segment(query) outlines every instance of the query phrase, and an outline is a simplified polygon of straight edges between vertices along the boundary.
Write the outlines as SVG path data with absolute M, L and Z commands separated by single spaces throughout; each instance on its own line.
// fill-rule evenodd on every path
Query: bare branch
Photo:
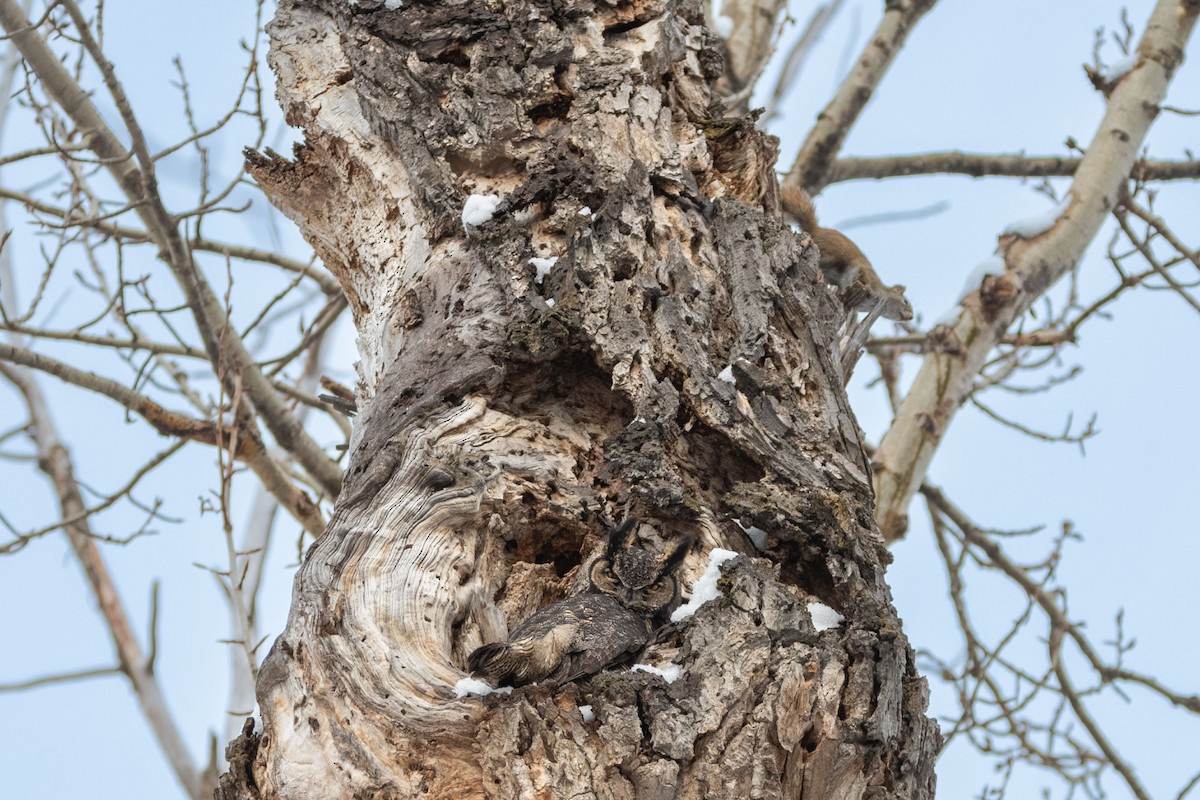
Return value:
M 745 104 L 773 53 L 778 29 L 777 21 L 787 6 L 786 0 L 728 0 L 721 5 L 721 15 L 731 24 L 726 43 L 729 56 L 726 71 L 731 95 L 726 99 L 726 107 L 733 109 L 744 110 Z M 721 26 L 722 20 L 709 20 L 713 26 Z M 711 12 L 713 4 L 706 4 Z
M 167 410 L 152 400 L 113 380 L 75 368 L 58 361 L 22 348 L 0 343 L 0 361 L 7 361 L 53 375 L 71 384 L 96 392 L 116 401 L 143 418 L 161 434 L 213 445 L 229 435 L 229 425 L 200 420 Z M 315 537 L 324 530 L 324 521 L 318 508 L 302 490 L 298 489 L 265 450 L 258 434 L 254 432 L 244 435 L 238 454 L 255 472 L 281 504 Z
M 983 551 L 990 563 L 1019 585 L 1021 589 L 1041 607 L 1053 626 L 1066 632 L 1099 675 L 1106 681 L 1121 680 L 1138 684 L 1154 692 L 1178 707 L 1200 714 L 1200 696 L 1186 696 L 1167 688 L 1153 678 L 1112 666 L 1103 660 L 1077 625 L 1068 618 L 1055 597 L 1031 579 L 1026 570 L 1007 557 L 1001 548 L 960 509 L 949 501 L 940 490 L 924 483 L 920 490 L 922 495 L 951 520 L 966 540 Z
M 799 185 L 814 193 L 827 184 L 831 166 L 850 130 L 882 79 L 894 58 L 903 46 L 912 28 L 935 5 L 937 0 L 899 0 L 886 4 L 884 16 L 874 33 L 870 36 L 865 50 L 835 96 L 820 114 L 787 174 L 787 182 Z
M 763 119 L 764 124 L 772 119 L 787 93 L 793 85 L 809 55 L 826 31 L 842 5 L 843 0 L 831 0 L 831 2 L 819 5 L 812 11 L 805 29 L 793 44 L 785 57 L 770 98 L 766 101 L 766 112 Z
M 17 692 L 48 685 L 70 682 L 92 678 L 114 675 L 121 675 L 124 671 L 118 666 L 112 667 L 96 668 L 52 675 L 12 683 L 0 684 L 0 692 Z
M 1176 800 L 1183 800 L 1191 791 L 1195 787 L 1200 784 L 1200 772 L 1197 772 L 1185 785 L 1176 796 Z
M 238 456 L 239 444 L 239 429 L 233 428 L 228 439 L 219 442 L 218 453 L 218 465 L 220 473 L 220 506 L 228 567 L 227 578 L 218 578 L 230 602 L 235 628 L 238 635 L 239 649 L 243 662 L 240 667 L 248 671 L 252 679 L 256 678 L 258 662 L 252 647 L 255 638 L 254 621 L 245 592 L 245 573 L 251 564 L 248 560 L 242 564 L 235 543 L 231 511 L 234 464 Z M 235 395 L 230 400 L 230 405 L 235 408 L 241 406 L 237 394 L 241 388 L 240 380 L 235 379 Z
M 1160 0 L 1138 50 L 1145 55 L 1117 84 L 1110 97 L 1108 110 L 1074 178 L 1069 206 L 1048 231 L 1029 239 L 1011 238 L 1004 240 L 1005 272 L 964 301 L 953 333 L 963 345 L 959 354 L 937 353 L 927 356 L 908 395 L 875 454 L 876 513 L 883 535 L 890 542 L 907 530 L 907 510 L 914 493 L 920 488 L 932 457 L 964 399 L 973 391 L 975 378 L 1012 322 L 1025 313 L 1050 286 L 1074 267 L 1117 201 L 1125 178 L 1130 174 L 1153 116 L 1145 111 L 1160 102 L 1196 21 L 1200 6 L 1179 4 L 1176 0 Z
M 241 610 L 231 602 L 230 609 L 234 636 L 240 636 L 256 648 L 259 636 L 257 600 L 267 553 L 271 542 L 276 516 L 277 502 L 260 486 L 254 490 L 254 499 L 234 555 L 231 559 L 232 570 L 239 574 L 231 589 L 240 592 L 242 599 Z M 242 715 L 235 712 L 244 709 L 254 709 L 257 658 L 248 661 L 236 652 L 231 654 L 231 677 L 228 701 L 226 707 L 230 715 L 227 721 L 226 738 L 231 739 L 237 732 Z M 314 390 L 319 377 L 326 338 L 321 336 L 311 345 L 296 391 L 300 393 Z M 307 408 L 299 408 L 296 413 L 302 421 L 306 415 Z
M 50 95 L 81 128 L 147 228 L 182 288 L 213 365 L 232 364 L 245 383 L 247 395 L 280 445 L 293 454 L 329 495 L 335 496 L 341 484 L 341 469 L 303 430 L 236 336 L 219 336 L 227 324 L 221 304 L 196 265 L 176 221 L 165 208 L 154 184 L 152 159 L 117 86 L 108 85 L 134 138 L 134 150 L 144 168 L 140 171 L 88 97 L 41 38 L 28 28 L 29 20 L 14 0 L 0 0 L 0 22 Z M 80 33 L 86 46 L 91 39 L 82 21 Z M 108 81 L 105 61 L 97 62 Z
M 32 540 L 67 526 L 82 522 L 114 505 L 120 499 L 128 495 L 144 477 L 181 449 L 186 444 L 186 440 L 181 440 L 158 454 L 142 467 L 121 487 L 112 493 L 96 506 L 85 508 L 76 516 L 64 518 L 59 522 L 25 534 L 21 534 L 13 541 L 0 546 L 0 554 L 8 554 L 21 549 Z
M 1027 426 L 1005 417 L 973 396 L 969 399 L 973 406 L 990 418 L 1003 425 L 1032 438 L 1047 442 L 1056 442 L 1076 444 L 1082 448 L 1084 442 L 1097 435 L 1099 431 L 1095 428 L 1095 415 L 1090 419 L 1082 432 L 1075 434 L 1070 433 L 1072 419 L 1068 419 L 1061 434 L 1050 434 L 1035 430 Z
M 1131 791 L 1139 800 L 1150 800 L 1150 795 L 1141 784 L 1131 768 L 1104 734 L 1102 730 L 1087 710 L 1071 682 L 1061 658 L 1061 647 L 1064 631 L 1056 626 L 1051 632 L 1049 643 L 1050 655 L 1061 693 L 1067 698 L 1074 713 L 1115 770 L 1120 774 Z
M 293 348 L 280 357 L 264 362 L 263 367 L 271 365 L 272 369 L 268 371 L 268 375 L 273 377 L 310 347 L 314 341 L 325 335 L 333 324 L 347 307 L 347 300 L 343 294 L 330 299 L 318 313 L 316 319 Z
M 56 155 L 85 150 L 87 149 L 86 145 L 78 144 L 64 144 L 23 150 L 0 158 L 0 167 L 42 155 Z
M 143 712 L 180 783 L 193 800 L 201 800 L 203 793 L 201 777 L 166 706 L 165 699 L 156 677 L 149 668 L 103 559 L 93 539 L 86 518 L 65 526 L 72 547 L 83 568 L 109 630 L 119 659 L 120 669 L 129 679 Z M 24 370 L 7 370 L 6 374 L 24 396 L 31 416 L 33 437 L 38 447 L 40 467 L 53 480 L 63 518 L 77 518 L 84 514 L 85 508 L 69 455 L 61 443 L 44 399 L 31 374 Z
M 304 391 L 283 381 L 275 380 L 272 384 L 282 393 L 309 407 L 322 411 L 329 416 L 348 439 L 351 433 L 351 428 L 349 420 L 344 410 L 325 400 Z
M 337 281 L 328 271 L 312 262 L 303 262 L 288 258 L 272 251 L 247 246 L 215 241 L 203 238 L 191 238 L 188 243 L 194 251 L 209 252 L 244 261 L 269 264 L 293 273 L 305 275 L 318 283 L 325 294 L 332 295 L 340 293 L 341 289 Z M 83 226 L 119 240 L 139 243 L 152 241 L 152 235 L 146 231 L 119 225 L 101 220 L 80 218 L 74 211 L 61 208 L 40 200 L 28 194 L 0 187 L 0 198 L 12 199 L 37 212 L 50 215 L 66 221 L 68 225 Z
M 1139 238 L 1129 225 L 1124 209 L 1118 208 L 1113 212 L 1121 229 L 1153 269 L 1170 287 L 1179 296 L 1196 311 L 1200 312 L 1200 303 L 1187 292 L 1185 287 L 1177 281 L 1167 268 L 1161 263 L 1150 248 L 1148 240 Z
M 132 153 L 140 166 L 140 178 L 144 185 L 142 194 L 148 199 L 157 193 L 157 182 L 155 174 L 155 165 L 143 133 L 121 84 L 118 80 L 113 67 L 104 54 L 96 40 L 92 37 L 89 23 L 74 0 L 57 0 L 73 21 L 81 44 L 99 70 L 105 85 L 117 108 L 131 141 Z M 139 196 L 130 196 L 131 202 L 140 202 Z
M 40 354 L 0 342 L 0 361 L 6 361 L 53 375 L 68 383 L 109 397 L 140 416 L 161 434 L 216 445 L 216 424 L 169 411 L 150 399 L 111 379 L 72 367 L 64 363 Z
M 206 354 L 194 348 L 136 339 L 120 339 L 113 337 L 88 334 L 80 330 L 66 330 L 60 331 L 37 328 L 12 322 L 0 324 L 0 329 L 34 338 L 65 341 L 88 345 L 118 349 L 139 350 L 157 354 L 197 358 L 207 358 Z
M 1124 208 L 1148 224 L 1185 258 L 1193 263 L 1200 270 L 1200 249 L 1188 248 L 1169 227 L 1162 218 L 1154 214 L 1148 209 L 1130 199 L 1123 203 Z
M 826 183 L 930 174 L 961 174 L 973 177 L 994 176 L 1022 177 L 1068 177 L 1074 175 L 1083 159 L 1077 157 L 1027 156 L 1022 154 L 1002 155 L 950 151 L 919 154 L 864 158 L 845 158 L 834 161 Z M 1200 178 L 1200 160 L 1181 161 L 1139 161 L 1136 167 L 1139 176 L 1147 181 L 1190 180 Z

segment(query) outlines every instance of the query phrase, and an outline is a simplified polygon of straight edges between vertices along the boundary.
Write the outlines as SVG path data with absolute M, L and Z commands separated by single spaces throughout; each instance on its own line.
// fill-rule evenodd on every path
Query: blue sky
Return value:
M 1139 291 L 1117 303 L 1112 317 L 1085 326 L 1079 346 L 1064 353 L 1062 369 L 1082 365 L 1081 377 L 1044 395 L 987 397 L 997 408 L 1032 427 L 1057 432 L 1072 412 L 1078 425 L 1095 413 L 1102 434 L 1080 449 L 1021 437 L 968 408 L 959 415 L 928 476 L 983 526 L 1014 530 L 1044 523 L 1049 533 L 1015 546 L 1035 558 L 1062 521 L 1070 518 L 1085 539 L 1069 546 L 1060 572 L 1074 619 L 1085 619 L 1097 645 L 1108 639 L 1118 610 L 1138 642 L 1127 663 L 1187 692 L 1195 692 L 1200 646 L 1191 625 L 1177 625 L 1200 605 L 1194 566 L 1200 549 L 1193 505 L 1200 418 L 1193 409 L 1200 385 L 1194 349 L 1200 317 L 1169 293 Z M 1108 0 L 1015 0 L 1001 4 L 944 0 L 920 24 L 845 145 L 847 156 L 948 150 L 1063 155 L 1066 137 L 1088 142 L 1105 108 L 1080 69 L 1091 57 L 1095 28 L 1117 28 L 1122 4 Z M 222 564 L 224 545 L 215 516 L 197 516 L 197 476 L 211 486 L 217 473 L 211 451 L 189 447 L 147 493 L 187 520 L 126 547 L 103 548 L 131 614 L 144 636 L 152 582 L 161 581 L 158 674 L 196 761 L 205 761 L 210 731 L 222 741 L 229 656 L 227 611 L 214 579 L 192 564 Z M 0 795 L 16 798 L 182 797 L 123 678 L 107 677 L 0 696 Z M 1009 178 L 916 177 L 830 186 L 816 200 L 824 224 L 948 203 L 948 211 L 927 219 L 854 228 L 853 235 L 888 283 L 904 283 L 917 314 L 931 321 L 952 308 L 967 274 L 992 251 L 1003 225 L 1049 207 L 1032 183 Z M 231 0 L 206 4 L 107 4 L 106 44 L 132 100 L 162 146 L 185 132 L 171 61 L 178 52 L 188 69 L 195 106 L 214 116 L 231 101 L 243 61 L 237 40 L 253 30 L 250 4 Z M 64 538 L 55 534 L 0 560 L 0 601 L 11 611 L 0 619 L 0 683 L 114 663 L 108 636 Z M 1200 724 L 1133 690 L 1128 703 L 1111 694 L 1094 701 L 1096 712 L 1153 794 L 1172 796 L 1199 767 Z M 115 489 L 143 455 L 167 446 L 114 408 L 47 380 L 41 381 L 82 476 L 102 489 Z M 912 644 L 951 658 L 960 649 L 940 564 L 922 509 L 914 504 L 910 536 L 896 545 L 889 577 Z M 880 2 L 847 2 L 770 128 L 782 139 L 781 163 L 787 164 L 840 78 L 846 52 L 857 53 L 877 20 Z M 28 462 L 0 461 L 0 510 L 22 529 L 47 523 L 56 513 L 48 485 Z M 296 526 L 281 523 L 259 603 L 264 633 L 277 634 L 285 620 L 296 556 Z M 261 197 L 250 215 L 229 218 L 222 236 L 307 256 L 291 225 L 267 214 Z M 956 746 L 938 766 L 941 797 L 974 797 L 991 775 L 989 762 Z M 862 360 L 852 388 L 852 403 L 870 440 L 876 441 L 890 419 L 870 359 Z M 1163 115 L 1150 134 L 1151 156 L 1176 159 L 1200 141 L 1199 118 Z M 1156 207 L 1194 247 L 1200 186 L 1164 185 Z M 999 631 L 1021 608 L 1003 582 L 980 579 L 975 615 L 979 626 Z M 1167 100 L 1177 107 L 1200 109 L 1200 62 L 1194 44 Z M 1085 297 L 1106 291 L 1112 273 L 1102 258 L 1107 226 L 1083 262 L 1080 279 Z M 164 190 L 182 207 L 195 163 L 183 154 L 163 167 Z M 225 137 L 216 163 L 231 176 L 254 132 L 242 126 Z M 332 375 L 352 379 L 353 335 L 344 324 L 335 337 Z M 28 118 L 14 117 L 4 139 L 9 151 L 38 143 Z M 0 390 L 0 429 L 19 419 L 16 396 L 4 385 Z M 135 515 L 119 511 L 103 518 L 103 527 L 118 532 L 141 523 Z M 1139 33 L 1153 3 L 1125 3 Z M 953 712 L 953 699 L 934 681 L 934 712 Z M 1029 772 L 1015 786 L 1025 795 L 1050 780 Z M 18 254 L 33 253 L 38 241 L 26 231 L 13 238 Z M 252 496 L 247 484 L 235 497 L 236 519 L 244 519 Z M 27 186 L 37 175 L 8 168 L 4 183 Z M 29 298 L 37 273 L 26 260 L 19 291 Z M 811 4 L 792 2 L 792 13 L 803 21 Z M 290 131 L 268 142 L 286 153 Z M 234 283 L 273 280 L 248 271 Z M 1124 786 L 1109 780 L 1112 797 L 1126 797 Z M 905 377 L 910 380 L 919 363 L 904 359 Z

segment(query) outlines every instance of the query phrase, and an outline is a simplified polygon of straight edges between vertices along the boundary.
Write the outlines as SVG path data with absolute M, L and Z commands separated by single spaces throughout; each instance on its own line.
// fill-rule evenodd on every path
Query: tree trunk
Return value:
M 252 172 L 272 201 L 287 212 L 344 286 L 359 335 L 358 409 L 346 476 L 333 518 L 296 575 L 290 621 L 263 664 L 257 688 L 263 727 L 234 741 L 218 798 L 432 797 L 767 798 L 932 797 L 938 736 L 884 580 L 885 551 L 874 524 L 868 466 L 842 386 L 835 336 L 842 309 L 821 281 L 808 237 L 784 227 L 776 210 L 775 140 L 757 131 L 752 118 L 725 119 L 709 85 L 720 74 L 722 42 L 706 31 L 696 2 L 556 0 L 356 2 L 283 1 L 269 30 L 281 103 L 307 137 L 292 159 L 248 154 Z M 468 653 L 580 584 L 578 566 L 627 513 L 643 520 L 665 540 L 697 536 L 683 585 L 690 585 L 714 545 L 749 554 L 726 567 L 722 595 L 652 648 L 684 669 L 677 682 L 620 668 L 562 687 L 534 685 L 505 696 L 455 698 Z M 477 225 L 463 224 L 463 204 L 471 194 L 500 197 L 494 217 Z M 844 625 L 818 632 L 807 608 L 815 600 L 841 611 Z M 558 256 L 541 281 L 529 259 Z M 761 553 L 740 526 L 767 532 Z

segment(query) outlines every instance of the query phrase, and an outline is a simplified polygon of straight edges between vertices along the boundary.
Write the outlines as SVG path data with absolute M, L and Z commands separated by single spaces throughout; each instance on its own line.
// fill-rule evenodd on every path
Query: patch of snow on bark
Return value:
M 535 257 L 529 259 L 529 263 L 534 266 L 536 271 L 535 278 L 535 282 L 540 285 L 559 259 L 558 255 L 545 258 Z
M 509 694 L 513 691 L 513 687 L 492 687 L 486 683 L 477 679 L 469 677 L 464 677 L 455 684 L 455 694 L 457 698 L 462 698 L 469 695 L 486 696 L 494 693 L 496 694 L 505 695 Z
M 472 194 L 465 202 L 462 212 L 462 222 L 464 227 L 481 225 L 492 219 L 494 213 L 501 199 L 496 195 L 484 195 Z
M 1138 59 L 1138 55 L 1136 51 L 1119 59 L 1110 65 L 1103 68 L 1100 72 L 1102 77 L 1110 82 L 1114 82 L 1129 72 L 1137 65 Z
M 986 274 L 1001 275 L 1005 272 L 1006 265 L 1004 259 L 997 255 L 993 254 L 978 264 L 970 273 L 964 283 L 963 290 L 959 293 L 956 303 L 960 303 L 969 294 L 979 288 Z
M 682 674 L 682 668 L 677 665 L 669 664 L 661 668 L 645 664 L 638 663 L 633 665 L 630 669 L 631 672 L 644 672 L 660 676 L 663 680 L 669 684 L 675 682 Z
M 689 601 L 675 610 L 671 616 L 671 622 L 677 622 L 692 616 L 705 602 L 717 598 L 720 594 L 717 584 L 721 574 L 720 569 L 721 564 L 737 556 L 735 552 L 715 547 L 709 554 L 709 562 L 704 572 L 692 587 Z
M 1052 208 L 1041 213 L 1030 217 L 1012 222 L 1003 229 L 1000 236 L 1015 235 L 1025 238 L 1032 238 L 1040 235 L 1051 229 L 1058 219 L 1070 204 L 1070 193 L 1060 203 Z
M 844 620 L 843 616 L 835 610 L 825 604 L 817 602 L 809 602 L 808 609 L 814 625 L 817 631 L 822 631 L 840 626 Z

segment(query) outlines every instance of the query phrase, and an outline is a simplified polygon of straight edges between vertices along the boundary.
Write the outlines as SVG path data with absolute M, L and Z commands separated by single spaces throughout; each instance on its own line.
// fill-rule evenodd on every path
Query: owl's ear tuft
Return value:
M 694 542 L 694 537 L 690 536 L 686 536 L 667 546 L 663 554 L 663 567 L 662 572 L 665 574 L 673 573 L 679 566 L 687 556 Z
M 611 530 L 609 536 L 605 551 L 605 558 L 611 561 L 619 551 L 629 547 L 632 533 L 639 526 L 639 519 L 630 516 L 617 527 Z

